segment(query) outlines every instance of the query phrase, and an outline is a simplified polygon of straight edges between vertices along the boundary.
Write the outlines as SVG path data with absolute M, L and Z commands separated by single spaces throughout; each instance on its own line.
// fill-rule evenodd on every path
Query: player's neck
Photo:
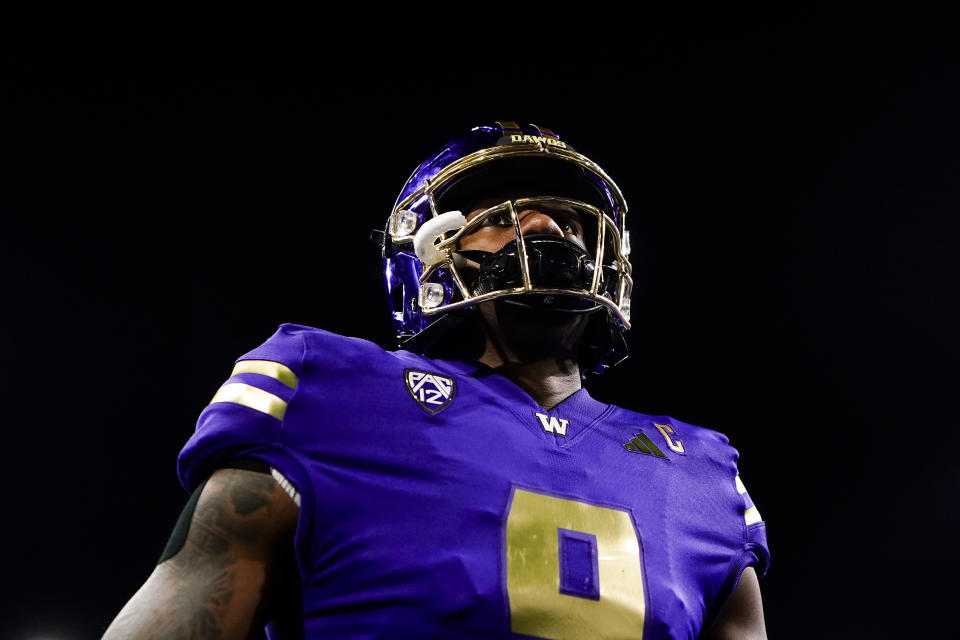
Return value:
M 551 310 L 540 310 L 516 305 L 498 304 L 491 301 L 478 306 L 485 343 L 484 350 L 479 360 L 522 388 L 543 408 L 551 409 L 581 388 L 581 377 L 576 355 L 588 319 L 586 315 L 558 314 Z
M 484 354 L 478 360 L 513 382 L 534 399 L 538 405 L 547 410 L 551 409 L 581 388 L 581 379 L 579 367 L 576 362 L 569 359 L 545 358 L 529 361 L 522 361 L 496 348 L 488 341 Z

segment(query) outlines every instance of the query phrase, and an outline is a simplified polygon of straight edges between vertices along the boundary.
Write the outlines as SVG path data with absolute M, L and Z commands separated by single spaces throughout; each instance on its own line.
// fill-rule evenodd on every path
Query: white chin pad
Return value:
M 422 225 L 415 235 L 413 241 L 414 249 L 417 256 L 424 264 L 431 265 L 440 262 L 447 254 L 436 249 L 435 241 L 444 233 L 462 228 L 466 223 L 466 219 L 460 211 L 448 211 L 428 220 Z

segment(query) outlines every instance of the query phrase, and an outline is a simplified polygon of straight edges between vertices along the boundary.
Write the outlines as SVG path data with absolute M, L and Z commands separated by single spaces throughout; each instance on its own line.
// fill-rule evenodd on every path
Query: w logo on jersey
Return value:
M 433 373 L 407 369 L 404 373 L 406 385 L 414 399 L 425 409 L 433 415 L 448 406 L 454 396 L 455 388 L 454 379 Z
M 538 418 L 545 432 L 550 433 L 555 433 L 561 436 L 565 436 L 567 427 L 569 421 L 565 419 L 550 416 L 537 412 L 535 412 L 536 417 Z

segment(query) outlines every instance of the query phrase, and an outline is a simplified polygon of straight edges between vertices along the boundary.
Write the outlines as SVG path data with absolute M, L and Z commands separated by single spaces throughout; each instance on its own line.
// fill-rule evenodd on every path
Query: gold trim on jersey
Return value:
M 258 388 L 242 383 L 226 383 L 218 390 L 210 403 L 227 402 L 245 406 L 269 415 L 279 420 L 283 419 L 287 406 L 287 402 L 273 394 Z
M 747 491 L 739 475 L 738 474 L 735 478 L 736 487 L 739 494 L 745 494 Z
M 242 360 L 236 364 L 231 374 L 231 376 L 241 373 L 254 373 L 264 375 L 275 379 L 290 388 L 295 389 L 298 384 L 298 378 L 290 368 L 278 362 L 265 360 Z
M 745 510 L 744 516 L 745 522 L 748 526 L 762 521 L 762 518 L 756 506 L 753 506 Z M 740 495 L 746 495 L 747 490 L 739 475 L 738 474 L 735 478 L 736 489 Z

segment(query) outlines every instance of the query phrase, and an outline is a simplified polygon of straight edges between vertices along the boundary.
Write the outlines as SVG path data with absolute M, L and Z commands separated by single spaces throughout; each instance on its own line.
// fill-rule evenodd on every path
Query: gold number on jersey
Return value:
M 626 511 L 515 489 L 507 519 L 506 532 L 506 568 L 512 632 L 555 640 L 642 638 L 645 602 L 639 541 L 630 516 Z M 599 599 L 595 600 L 560 593 L 559 528 L 593 535 L 596 539 Z

